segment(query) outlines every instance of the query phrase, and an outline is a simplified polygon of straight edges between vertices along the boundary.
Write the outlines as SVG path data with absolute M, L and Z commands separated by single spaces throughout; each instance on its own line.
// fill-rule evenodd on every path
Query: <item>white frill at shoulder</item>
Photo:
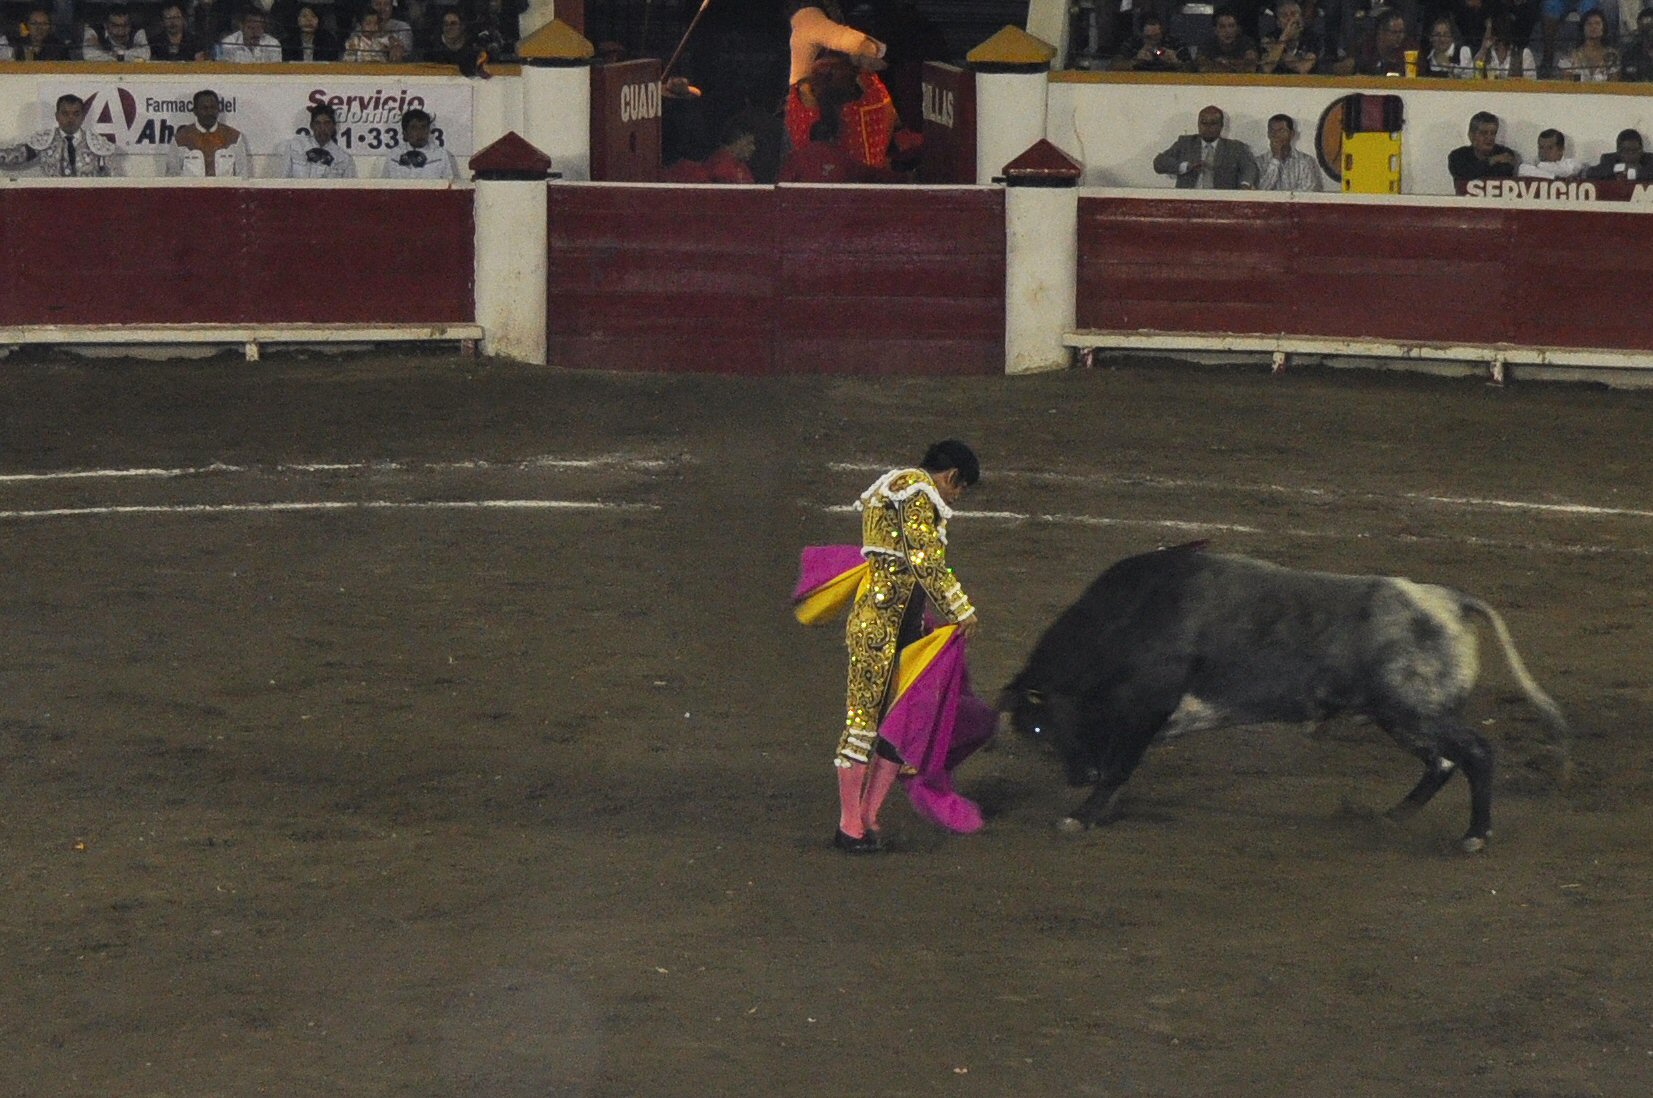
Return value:
M 919 493 L 925 494 L 933 503 L 941 520 L 946 521 L 952 517 L 953 512 L 943 500 L 930 474 L 922 469 L 912 468 L 897 468 L 884 474 L 861 494 L 855 505 L 857 510 L 864 510 L 869 505 L 881 499 L 888 500 L 899 504 Z

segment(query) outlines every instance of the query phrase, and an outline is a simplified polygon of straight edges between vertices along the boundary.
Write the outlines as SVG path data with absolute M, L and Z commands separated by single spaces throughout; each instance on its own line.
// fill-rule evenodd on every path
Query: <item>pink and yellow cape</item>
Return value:
M 967 640 L 955 625 L 943 625 L 902 649 L 898 663 L 896 693 L 878 733 L 895 747 L 905 762 L 900 777 L 914 808 L 922 815 L 951 830 L 963 833 L 978 831 L 984 823 L 979 807 L 952 788 L 952 770 L 994 735 L 998 714 L 971 691 L 966 660 Z M 793 594 L 794 614 L 801 623 L 813 625 L 827 623 L 845 612 L 867 577 L 868 567 L 857 546 L 819 546 L 804 549 L 798 584 Z

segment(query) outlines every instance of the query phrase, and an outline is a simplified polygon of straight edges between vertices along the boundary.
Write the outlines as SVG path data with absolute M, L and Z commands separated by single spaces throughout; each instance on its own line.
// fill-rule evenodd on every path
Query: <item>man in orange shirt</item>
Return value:
M 180 127 L 168 155 L 167 174 L 172 176 L 249 178 L 251 174 L 251 156 L 242 132 L 219 121 L 221 101 L 216 92 L 201 89 L 193 98 L 191 109 L 197 123 Z

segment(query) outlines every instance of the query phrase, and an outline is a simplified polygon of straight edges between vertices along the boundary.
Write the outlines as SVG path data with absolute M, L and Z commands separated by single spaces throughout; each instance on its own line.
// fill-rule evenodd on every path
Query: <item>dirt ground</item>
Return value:
M 166 363 L 13 357 L 0 368 L 0 805 L 5 893 L 0 899 L 0 1093 L 11 1095 L 711 1096 L 1646 1095 L 1653 1092 L 1652 780 L 1653 394 L 1364 373 L 1203 368 L 1150 362 L 1018 379 L 940 380 L 609 376 L 428 356 Z M 1543 731 L 1486 636 L 1474 717 L 1501 753 L 1493 839 L 1483 856 L 1457 853 L 1469 796 L 1457 780 L 1405 826 L 1375 817 L 1416 779 L 1415 763 L 1368 725 L 1216 732 L 1154 749 L 1127 791 L 1122 821 L 1075 838 L 1051 826 L 1080 799 L 1033 746 L 1005 738 L 961 768 L 959 785 L 991 813 L 985 833 L 952 837 L 892 800 L 893 854 L 856 860 L 830 850 L 842 634 L 795 625 L 786 606 L 800 546 L 858 537 L 850 502 L 877 473 L 949 434 L 977 445 L 987 474 L 952 526 L 952 561 L 984 618 L 970 657 L 979 689 L 996 693 L 1058 610 L 1115 558 L 1194 537 L 1292 565 L 1401 574 L 1469 589 L 1503 610 L 1530 668 L 1576 724 L 1573 782 L 1558 789 L 1540 765 Z

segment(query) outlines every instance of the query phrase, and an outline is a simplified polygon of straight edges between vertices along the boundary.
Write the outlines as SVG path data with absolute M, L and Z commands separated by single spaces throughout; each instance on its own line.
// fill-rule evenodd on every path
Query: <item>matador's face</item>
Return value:
M 964 482 L 957 469 L 952 469 L 936 475 L 934 479 L 938 490 L 944 502 L 950 507 L 956 505 L 963 497 L 968 487 Z

